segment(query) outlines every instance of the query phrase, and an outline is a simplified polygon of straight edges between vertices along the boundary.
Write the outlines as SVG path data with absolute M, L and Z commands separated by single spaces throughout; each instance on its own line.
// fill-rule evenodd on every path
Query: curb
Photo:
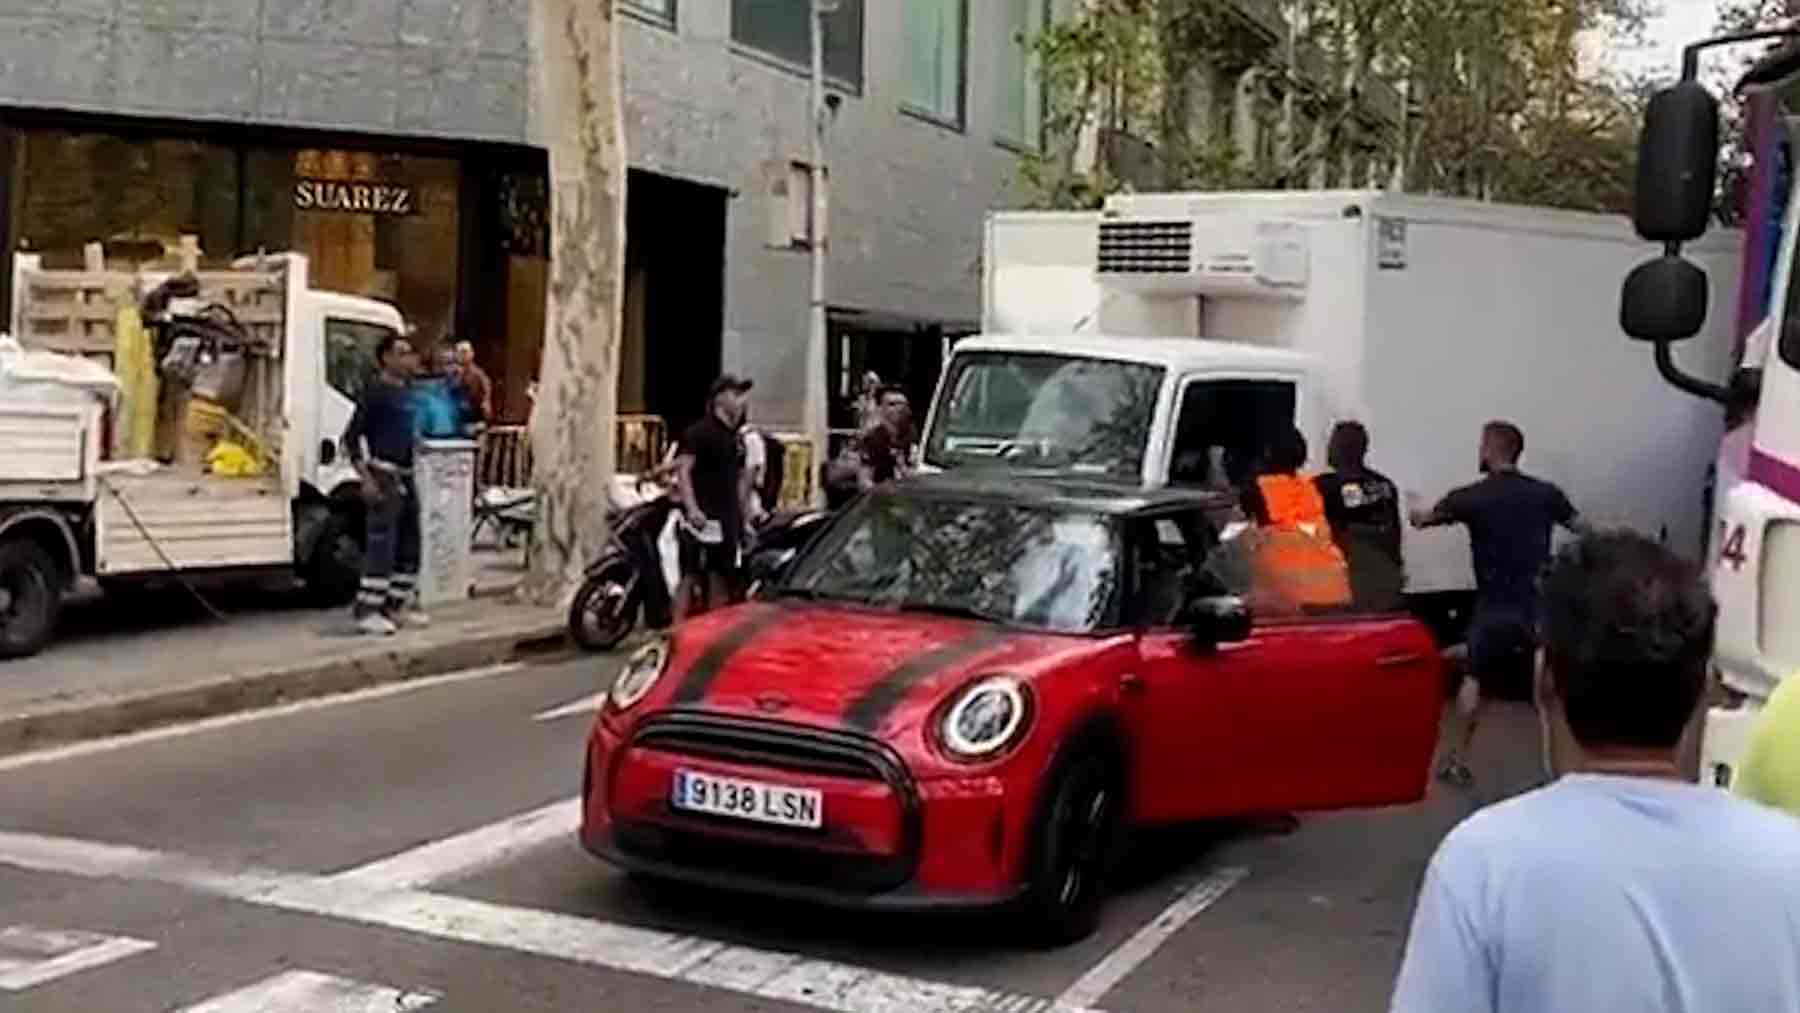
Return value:
M 565 626 L 559 621 L 547 620 L 504 632 L 477 633 L 455 642 L 411 648 L 386 647 L 123 697 L 98 700 L 68 707 L 0 716 L 0 756 L 145 730 L 159 726 L 202 719 L 508 662 L 565 649 Z

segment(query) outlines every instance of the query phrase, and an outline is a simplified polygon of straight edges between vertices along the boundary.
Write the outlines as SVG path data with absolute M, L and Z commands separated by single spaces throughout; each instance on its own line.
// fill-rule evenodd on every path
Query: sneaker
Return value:
M 1465 788 L 1471 787 L 1474 782 L 1474 777 L 1471 769 L 1460 758 L 1452 757 L 1440 768 L 1437 775 L 1439 780 L 1454 787 Z
M 406 608 L 392 614 L 391 620 L 398 628 L 407 629 L 421 629 L 430 626 L 430 616 L 422 610 L 417 608 Z
M 372 612 L 358 618 L 356 623 L 358 631 L 363 634 L 373 636 L 392 636 L 398 631 L 395 623 L 385 616 L 379 613 Z

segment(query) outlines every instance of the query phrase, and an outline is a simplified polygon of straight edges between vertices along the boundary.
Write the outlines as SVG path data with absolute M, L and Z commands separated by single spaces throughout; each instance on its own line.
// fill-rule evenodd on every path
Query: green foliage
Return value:
M 1408 191 L 1597 210 L 1628 207 L 1642 89 L 1582 65 L 1581 47 L 1596 35 L 1625 40 L 1637 32 L 1656 5 L 1649 0 L 1094 0 L 1032 41 L 1045 83 L 1047 111 L 1043 152 L 1022 157 L 1018 175 L 1023 203 L 1035 207 L 1095 207 L 1109 193 L 1129 188 L 1194 189 L 1281 188 L 1401 182 Z M 1243 151 L 1234 117 L 1240 85 L 1249 89 L 1260 142 Z

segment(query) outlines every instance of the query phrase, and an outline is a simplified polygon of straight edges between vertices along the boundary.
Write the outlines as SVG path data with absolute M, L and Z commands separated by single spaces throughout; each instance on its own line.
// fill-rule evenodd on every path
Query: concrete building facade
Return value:
M 199 233 L 208 258 L 290 247 L 310 253 L 325 284 L 395 299 L 430 341 L 466 335 L 501 382 L 505 414 L 520 419 L 535 360 L 544 278 L 544 157 L 534 135 L 529 0 L 21 0 L 0 0 L 0 230 L 8 250 L 31 248 L 53 262 L 98 239 L 121 253 Z M 805 231 L 807 134 L 804 0 L 618 0 L 630 163 L 628 278 L 621 407 L 681 421 L 698 410 L 699 393 L 719 368 L 755 378 L 759 416 L 776 427 L 800 422 L 809 280 L 806 250 L 789 240 Z M 1006 197 L 1019 149 L 1035 141 L 1037 96 L 1018 37 L 1043 23 L 1050 0 L 841 0 L 829 23 L 827 68 L 835 107 L 827 142 L 832 387 L 869 368 L 929 391 L 945 337 L 971 329 L 978 315 L 981 213 Z M 343 178 L 416 186 L 419 212 L 406 218 L 323 209 L 293 199 L 303 183 Z

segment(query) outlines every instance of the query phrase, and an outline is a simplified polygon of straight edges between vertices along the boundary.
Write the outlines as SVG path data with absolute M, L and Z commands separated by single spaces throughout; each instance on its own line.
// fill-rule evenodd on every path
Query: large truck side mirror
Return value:
M 1712 213 L 1719 146 L 1719 111 L 1717 102 L 1706 88 L 1694 80 L 1686 80 L 1655 93 L 1647 108 L 1640 140 L 1633 214 L 1633 223 L 1640 237 L 1653 242 L 1684 242 L 1699 238 L 1705 231 Z
M 1709 300 L 1709 284 L 1703 269 L 1678 255 L 1666 255 L 1644 262 L 1632 270 L 1624 282 L 1620 310 L 1620 324 L 1626 334 L 1637 340 L 1662 343 L 1680 341 L 1693 337 L 1704 326 Z

